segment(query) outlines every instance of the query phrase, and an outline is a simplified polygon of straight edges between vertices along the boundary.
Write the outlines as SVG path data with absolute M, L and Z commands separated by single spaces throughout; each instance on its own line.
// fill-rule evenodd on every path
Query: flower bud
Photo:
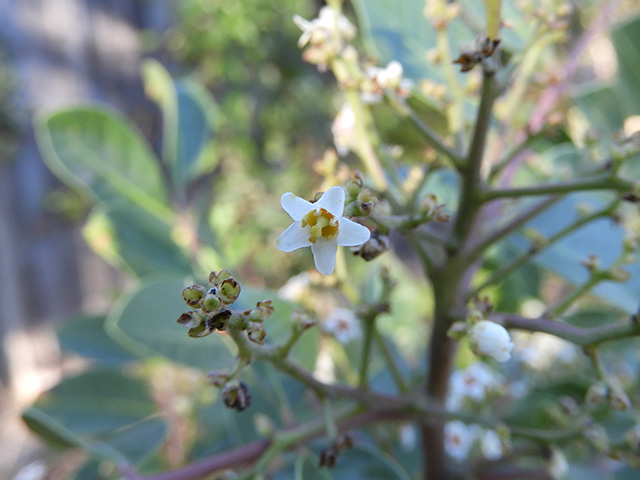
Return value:
M 311 316 L 309 312 L 299 309 L 295 309 L 291 316 L 291 321 L 295 329 L 302 331 L 311 328 L 317 324 L 317 319 Z
M 194 328 L 203 323 L 205 318 L 203 315 L 196 311 L 191 311 L 181 314 L 177 320 L 177 322 L 187 328 Z
M 608 401 L 610 406 L 615 410 L 621 411 L 625 411 L 630 409 L 632 405 L 629 397 L 622 387 L 617 381 L 611 383 L 610 388 L 608 394 Z
M 251 405 L 251 396 L 246 385 L 242 381 L 238 384 L 227 385 L 223 391 L 222 396 L 224 404 L 229 408 L 232 408 L 238 411 L 243 411 Z
M 477 323 L 471 328 L 470 337 L 470 345 L 472 350 L 477 354 L 481 354 L 488 355 L 500 362 L 505 362 L 511 358 L 510 352 L 513 350 L 514 345 L 507 330 L 502 326 L 494 322 L 483 320 Z
M 343 434 L 338 436 L 334 442 L 334 446 L 339 450 L 351 449 L 353 446 L 353 438 L 348 434 Z
M 216 371 L 208 374 L 207 377 L 209 377 L 211 385 L 212 385 L 219 388 L 225 385 L 229 379 L 229 375 L 225 373 Z
M 218 295 L 220 299 L 224 304 L 229 305 L 233 304 L 237 299 L 240 294 L 241 288 L 239 283 L 235 279 L 231 278 L 227 278 L 221 282 L 219 286 Z
M 229 309 L 224 309 L 211 316 L 206 318 L 206 324 L 210 331 L 217 330 L 222 331 L 226 330 L 229 320 L 233 312 Z
M 182 292 L 182 296 L 185 302 L 191 307 L 198 308 L 200 301 L 205 295 L 205 288 L 199 285 L 192 285 L 185 288 Z
M 319 466 L 322 467 L 333 468 L 337 461 L 338 457 L 340 453 L 340 450 L 334 446 L 330 446 L 321 451 L 320 455 Z
M 265 330 L 262 322 L 250 322 L 247 328 L 247 335 L 250 341 L 262 345 L 267 334 Z
M 219 285 L 225 280 L 232 277 L 229 271 L 225 269 L 217 273 L 214 271 L 211 272 L 209 277 L 209 281 L 212 285 L 217 286 Z
M 276 430 L 276 427 L 274 423 L 271 418 L 264 414 L 260 413 L 253 416 L 253 421 L 255 429 L 258 434 L 263 437 L 272 437 Z
M 603 382 L 599 382 L 591 385 L 588 389 L 585 398 L 586 403 L 592 405 L 597 406 L 602 404 L 607 399 L 608 393 L 608 386 Z
M 447 332 L 447 336 L 454 340 L 460 340 L 467 335 L 467 326 L 464 322 L 456 321 L 450 327 Z
M 204 297 L 201 302 L 202 310 L 207 313 L 215 312 L 220 306 L 220 300 L 217 294 L 217 290 L 214 286 L 214 288 L 209 289 L 209 290 Z
M 390 249 L 390 244 L 389 237 L 376 231 L 372 233 L 368 241 L 353 251 L 353 255 L 360 256 L 366 261 L 370 261 L 382 254 Z

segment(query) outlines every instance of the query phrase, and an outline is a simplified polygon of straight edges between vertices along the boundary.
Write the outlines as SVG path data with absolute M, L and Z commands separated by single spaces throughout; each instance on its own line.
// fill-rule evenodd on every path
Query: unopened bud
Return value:
M 594 255 L 595 254 L 590 254 L 587 260 L 584 260 L 579 263 L 591 272 L 596 272 L 599 268 L 600 262 L 599 258 Z
M 216 330 L 222 331 L 226 330 L 229 320 L 232 314 L 232 311 L 228 309 L 224 309 L 209 317 L 207 317 L 206 324 L 211 331 Z
M 229 375 L 225 373 L 215 371 L 217 372 L 212 372 L 207 375 L 207 377 L 209 377 L 211 385 L 215 387 L 219 388 L 225 385 L 229 379 Z
M 615 410 L 621 411 L 625 411 L 630 409 L 632 405 L 629 397 L 622 387 L 617 381 L 613 381 L 611 385 L 608 393 L 608 397 L 609 405 Z
M 334 446 L 330 446 L 321 451 L 320 456 L 319 462 L 319 466 L 322 467 L 333 468 L 337 461 L 338 457 L 340 453 L 339 449 Z
M 199 303 L 201 299 L 205 296 L 205 288 L 199 285 L 192 285 L 185 288 L 182 292 L 182 296 L 184 300 L 189 306 L 194 307 L 199 307 Z
M 263 437 L 272 437 L 276 430 L 276 427 L 272 420 L 267 415 L 260 413 L 253 416 L 253 421 L 255 429 L 258 434 Z
M 227 305 L 233 304 L 237 299 L 240 294 L 241 288 L 239 283 L 235 279 L 231 278 L 227 278 L 221 282 L 219 286 L 218 295 L 221 301 Z
M 584 425 L 583 434 L 584 436 L 595 449 L 600 452 L 605 452 L 609 451 L 610 442 L 606 430 L 602 426 L 591 422 L 589 422 L 585 427 Z
M 576 416 L 579 412 L 579 406 L 576 400 L 569 396 L 561 396 L 559 403 L 563 413 L 567 416 Z
M 202 309 L 205 312 L 210 313 L 216 311 L 220 306 L 220 300 L 217 294 L 217 290 L 214 286 L 214 288 L 209 289 L 206 295 L 201 301 Z
M 222 397 L 224 403 L 228 408 L 232 408 L 238 411 L 243 411 L 251 405 L 251 396 L 247 387 L 242 381 L 238 384 L 227 385 L 223 391 Z
M 359 170 L 355 170 L 348 180 L 346 181 L 344 186 L 346 193 L 347 198 L 353 199 L 357 198 L 357 197 L 364 185 L 364 179 L 362 174 Z
M 613 267 L 609 272 L 608 276 L 611 281 L 618 282 L 624 282 L 628 281 L 631 277 L 631 275 L 628 271 L 621 267 Z
M 379 232 L 375 231 L 371 235 L 368 241 L 353 251 L 353 255 L 360 256 L 366 261 L 371 261 L 383 253 L 390 249 L 390 242 L 388 236 Z
M 262 345 L 267 334 L 264 328 L 263 323 L 259 322 L 250 322 L 247 328 L 247 333 L 249 340 L 255 343 Z
M 317 319 L 311 316 L 309 312 L 299 309 L 295 309 L 291 316 L 292 323 L 296 329 L 302 330 L 306 330 L 313 327 L 317 324 Z
M 198 312 L 194 311 L 190 311 L 182 314 L 180 316 L 177 320 L 177 322 L 187 328 L 192 328 L 196 327 L 202 323 L 204 323 L 204 316 Z
M 467 335 L 467 326 L 465 322 L 457 321 L 452 324 L 447 331 L 447 336 L 454 340 L 460 340 Z
M 608 386 L 603 382 L 599 382 L 591 385 L 588 389 L 585 398 L 586 403 L 596 406 L 603 404 L 607 398 L 608 392 Z
M 353 438 L 348 434 L 343 434 L 338 436 L 334 442 L 334 446 L 338 449 L 340 450 L 351 449 L 353 446 Z
M 229 271 L 225 269 L 219 272 L 212 271 L 209 277 L 209 281 L 212 285 L 217 286 L 219 285 L 225 280 L 232 277 Z

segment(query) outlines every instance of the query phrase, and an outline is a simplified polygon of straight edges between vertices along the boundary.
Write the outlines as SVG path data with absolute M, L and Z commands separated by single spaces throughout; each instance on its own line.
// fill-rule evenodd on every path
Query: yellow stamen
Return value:
M 309 226 L 310 237 L 307 239 L 314 245 L 319 238 L 327 240 L 332 240 L 338 237 L 338 221 L 335 216 L 323 208 L 322 208 L 311 211 L 302 218 L 302 228 Z

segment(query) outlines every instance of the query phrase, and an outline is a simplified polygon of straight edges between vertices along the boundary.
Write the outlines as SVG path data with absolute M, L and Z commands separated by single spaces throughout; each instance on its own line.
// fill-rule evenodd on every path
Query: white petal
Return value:
M 296 221 L 301 220 L 304 215 L 316 208 L 313 204 L 290 192 L 282 194 L 281 201 L 282 208 Z
M 316 243 L 311 245 L 312 252 L 314 256 L 315 265 L 318 271 L 324 275 L 328 275 L 332 274 L 335 268 L 337 248 L 338 246 L 335 241 L 329 241 L 320 239 Z
M 325 192 L 315 205 L 325 209 L 336 217 L 341 217 L 344 209 L 345 197 L 345 192 L 341 186 L 334 186 Z
M 364 226 L 343 217 L 339 219 L 339 227 L 338 231 L 337 244 L 341 246 L 358 246 L 363 244 L 368 241 L 370 237 L 370 230 Z
M 280 236 L 276 244 L 277 248 L 285 252 L 289 252 L 304 247 L 310 246 L 312 242 L 308 241 L 309 233 L 306 229 L 302 228 L 300 222 L 296 221 L 291 224 Z

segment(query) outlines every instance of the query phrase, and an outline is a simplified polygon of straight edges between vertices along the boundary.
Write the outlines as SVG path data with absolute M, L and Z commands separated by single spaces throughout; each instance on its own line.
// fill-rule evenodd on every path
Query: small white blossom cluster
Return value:
M 482 362 L 474 362 L 464 369 L 455 371 L 450 378 L 450 386 L 446 404 L 448 410 L 459 410 L 466 403 L 470 403 L 477 404 L 483 402 L 491 393 L 498 392 L 502 387 L 504 380 L 502 376 L 486 364 Z
M 474 444 L 478 443 L 483 456 L 488 460 L 493 461 L 498 460 L 503 457 L 504 451 L 502 441 L 496 431 L 483 428 L 475 424 L 469 426 L 458 420 L 447 423 L 445 426 L 445 450 L 450 457 L 459 462 L 466 460 L 469 455 Z
M 345 308 L 335 308 L 324 320 L 322 323 L 322 327 L 325 332 L 331 335 L 341 344 L 346 344 L 361 337 L 362 334 L 359 321 L 353 311 Z
M 309 21 L 298 15 L 294 15 L 293 19 L 296 25 L 303 31 L 297 46 L 301 48 L 309 44 L 303 55 L 304 60 L 312 64 L 316 64 L 321 71 L 326 70 L 328 63 L 343 47 L 344 43 L 354 38 L 357 32 L 356 27 L 343 15 L 337 10 L 329 6 L 324 6 L 320 10 L 317 18 Z
M 333 123 L 331 129 L 335 146 L 337 151 L 340 156 L 345 156 L 351 150 L 352 150 L 357 140 L 355 117 L 354 111 L 349 103 L 345 103 L 340 110 Z
M 365 73 L 367 80 L 361 87 L 362 91 L 361 97 L 365 103 L 372 104 L 379 103 L 382 99 L 383 94 L 385 90 L 394 90 L 403 98 L 408 97 L 414 85 L 413 81 L 403 77 L 403 67 L 401 63 L 397 61 L 392 61 L 385 67 L 371 66 L 367 68 Z

